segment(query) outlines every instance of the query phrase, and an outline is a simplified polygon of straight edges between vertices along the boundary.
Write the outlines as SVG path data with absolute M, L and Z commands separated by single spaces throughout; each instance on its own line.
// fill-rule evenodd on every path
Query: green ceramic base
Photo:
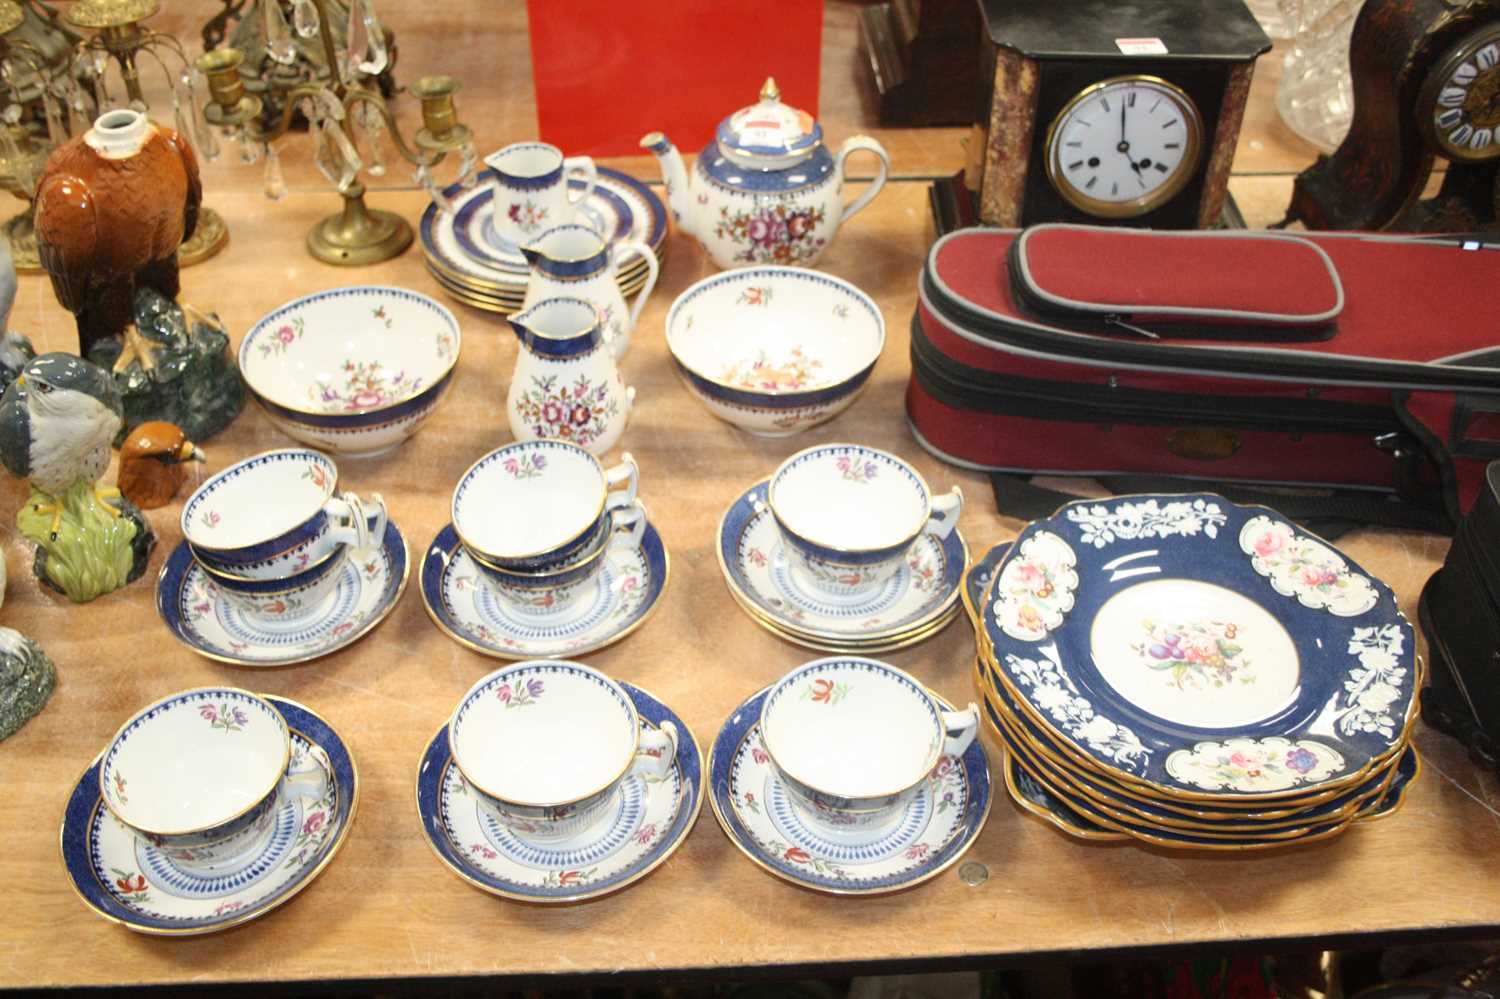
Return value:
M 32 486 L 28 500 L 17 514 L 17 529 L 38 546 L 32 570 L 42 582 L 75 602 L 84 603 L 129 583 L 143 573 L 156 537 L 137 508 L 120 498 L 112 501 L 119 514 L 112 513 L 95 495 L 95 483 L 80 479 L 61 497 L 52 497 Z M 51 508 L 60 505 L 63 513 L 54 534 L 55 514 Z
M 147 372 L 137 361 L 114 376 L 124 403 L 124 425 L 114 444 L 119 445 L 130 431 L 143 422 L 159 419 L 179 426 L 190 440 L 202 443 L 228 426 L 244 407 L 247 396 L 235 361 L 228 349 L 228 333 L 205 322 L 195 320 L 190 332 L 181 306 L 151 289 L 143 288 L 137 291 L 135 317 L 138 330 L 154 349 L 154 368 Z M 123 345 L 112 338 L 94 343 L 87 358 L 110 372 L 120 355 Z
M 48 700 L 56 682 L 56 669 L 36 642 L 8 628 L 0 627 L 0 741 L 8 738 L 39 712 Z

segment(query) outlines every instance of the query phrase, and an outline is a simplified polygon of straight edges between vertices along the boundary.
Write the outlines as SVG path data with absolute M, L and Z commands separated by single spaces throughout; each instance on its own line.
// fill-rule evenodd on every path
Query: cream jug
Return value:
M 610 345 L 608 331 L 596 306 L 580 297 L 559 297 L 544 300 L 508 319 L 521 343 L 506 402 L 511 431 L 517 440 L 553 439 L 571 442 L 598 456 L 613 448 L 624 429 L 636 391 L 623 385 Z
M 582 224 L 569 224 L 550 228 L 529 244 L 519 248 L 531 266 L 523 308 L 528 309 L 545 299 L 562 296 L 580 298 L 592 303 L 599 311 L 608 333 L 610 350 L 616 362 L 622 359 L 639 316 L 657 281 L 660 263 L 647 245 L 639 241 L 618 242 L 611 246 L 590 227 Z M 617 280 L 618 264 L 630 251 L 638 253 L 646 263 L 647 277 L 632 306 L 628 307 Z

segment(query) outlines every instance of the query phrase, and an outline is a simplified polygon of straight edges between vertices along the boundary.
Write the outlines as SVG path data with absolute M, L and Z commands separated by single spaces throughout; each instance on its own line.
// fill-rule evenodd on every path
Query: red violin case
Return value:
M 1058 224 L 1019 230 L 968 228 L 941 237 L 928 252 L 912 327 L 907 416 L 919 443 L 943 459 L 974 468 L 1029 473 L 1106 475 L 1148 473 L 1212 480 L 1360 489 L 1425 510 L 1450 530 L 1478 495 L 1486 463 L 1500 456 L 1500 246 L 1477 239 L 1251 232 L 1164 232 Z

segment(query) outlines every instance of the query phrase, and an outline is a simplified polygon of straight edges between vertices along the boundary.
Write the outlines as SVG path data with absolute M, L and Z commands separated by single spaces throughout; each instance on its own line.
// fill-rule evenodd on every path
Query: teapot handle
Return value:
M 874 139 L 867 136 L 852 136 L 841 145 L 837 158 L 836 165 L 841 187 L 846 181 L 846 161 L 851 154 L 860 151 L 864 151 L 874 154 L 879 160 L 878 172 L 864 192 L 845 207 L 839 221 L 840 226 L 869 203 L 879 192 L 886 182 L 890 167 L 889 156 L 882 146 Z
M 645 259 L 648 275 L 630 308 L 628 329 L 634 330 L 644 306 L 653 291 L 659 276 L 659 261 L 646 242 L 633 240 L 617 244 L 613 252 L 612 269 L 617 272 L 619 264 L 626 251 L 634 250 Z

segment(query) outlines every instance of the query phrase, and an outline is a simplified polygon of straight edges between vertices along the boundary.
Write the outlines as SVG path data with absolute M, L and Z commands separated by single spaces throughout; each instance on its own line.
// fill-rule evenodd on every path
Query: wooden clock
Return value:
M 1192 229 L 1218 224 L 1225 204 L 1228 175 L 1256 58 L 1271 45 L 1242 0 L 1156 0 L 1149 4 L 1123 4 L 1108 0 L 981 0 L 987 38 L 985 79 L 993 81 L 987 114 L 971 147 L 970 183 L 977 179 L 980 221 L 1007 226 L 1063 221 Z
M 1320 159 L 1297 178 L 1288 217 L 1315 229 L 1385 229 L 1405 231 L 1479 231 L 1500 228 L 1497 216 L 1500 162 L 1500 0 L 1368 0 L 1357 18 L 1351 38 L 1350 61 L 1355 106 L 1350 131 L 1336 152 Z M 1448 162 L 1437 196 L 1421 199 L 1439 156 Z

